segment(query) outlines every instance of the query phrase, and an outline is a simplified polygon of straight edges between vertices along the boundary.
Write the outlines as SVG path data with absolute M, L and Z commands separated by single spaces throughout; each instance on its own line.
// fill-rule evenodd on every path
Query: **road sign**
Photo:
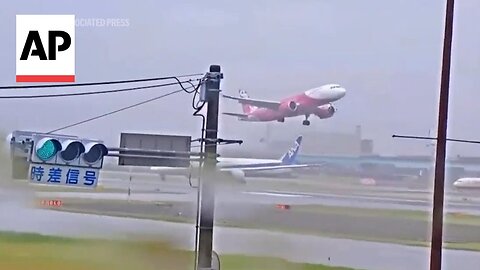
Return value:
M 30 166 L 30 171 L 29 175 L 30 183 L 73 187 L 96 188 L 99 176 L 99 169 L 93 168 L 75 167 L 62 165 L 46 164 L 36 164 L 32 163 Z
M 178 167 L 189 167 L 190 165 L 189 155 L 181 154 L 184 153 L 189 153 L 191 148 L 191 136 L 170 135 L 150 134 L 128 133 L 121 133 L 120 142 L 120 149 L 138 149 L 139 151 L 132 150 L 126 151 L 121 150 L 118 152 L 122 155 L 128 154 L 138 156 L 120 156 L 117 163 L 122 166 L 155 166 Z M 156 154 L 150 153 L 149 156 L 141 156 L 142 150 L 151 150 L 168 151 L 171 153 L 160 153 Z M 155 158 L 150 158 L 153 156 L 158 156 Z

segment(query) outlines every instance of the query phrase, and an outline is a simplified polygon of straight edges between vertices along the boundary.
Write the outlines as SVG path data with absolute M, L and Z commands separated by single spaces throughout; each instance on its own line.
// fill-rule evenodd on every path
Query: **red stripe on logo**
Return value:
M 16 78 L 16 82 L 75 82 L 75 75 L 17 75 Z

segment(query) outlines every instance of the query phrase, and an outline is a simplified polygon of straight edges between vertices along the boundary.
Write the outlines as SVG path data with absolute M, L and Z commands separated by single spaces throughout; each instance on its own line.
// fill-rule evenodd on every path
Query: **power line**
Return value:
M 391 136 L 394 138 L 404 138 L 411 139 L 428 140 L 439 140 L 435 137 L 417 136 L 396 135 L 395 135 L 395 134 Z M 456 139 L 452 139 L 448 138 L 445 140 L 455 142 L 467 143 L 480 144 L 480 141 L 472 140 Z
M 33 88 L 48 88 L 65 87 L 88 86 L 99 85 L 118 84 L 127 83 L 144 82 L 162 80 L 175 79 L 179 82 L 178 78 L 190 77 L 203 75 L 203 73 L 198 73 L 196 74 L 190 74 L 174 76 L 159 77 L 153 78 L 134 79 L 130 80 L 108 81 L 99 82 L 79 83 L 66 84 L 32 85 L 28 85 L 0 86 L 0 90 L 14 89 Z
M 89 122 L 108 116 L 112 115 L 116 113 L 136 107 L 143 105 L 150 102 L 178 93 L 186 90 L 187 89 L 192 88 L 190 85 L 189 87 L 176 90 L 156 97 L 142 101 L 142 102 L 137 103 L 112 111 L 93 117 L 84 120 L 71 124 L 52 130 L 46 133 L 48 134 L 52 133 L 72 127 L 80 125 Z
M 181 85 L 183 90 L 189 93 L 190 92 L 183 88 L 182 83 L 190 83 L 191 85 L 191 80 L 185 80 L 187 81 L 182 81 L 170 83 L 152 85 L 148 86 L 144 86 L 128 88 L 117 89 L 101 91 L 84 92 L 70 93 L 53 94 L 33 95 L 28 95 L 6 96 L 0 96 L 0 99 L 21 99 L 42 98 L 66 97 L 75 96 L 82 96 L 91 95 L 106 94 L 124 92 L 154 88 L 174 85 L 179 84 Z M 200 81 L 202 79 L 195 79 L 196 81 Z

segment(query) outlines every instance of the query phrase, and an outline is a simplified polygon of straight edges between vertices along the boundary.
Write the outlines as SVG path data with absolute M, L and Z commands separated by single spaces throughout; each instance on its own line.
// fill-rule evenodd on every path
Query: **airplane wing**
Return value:
M 236 100 L 240 103 L 258 107 L 271 109 L 273 110 L 277 110 L 281 104 L 280 102 L 272 101 L 257 100 L 248 98 L 237 97 L 223 94 L 223 97 L 230 99 Z
M 299 168 L 318 167 L 325 165 L 323 164 L 291 164 L 289 165 L 279 165 L 273 166 L 255 167 L 251 167 L 239 168 L 241 169 L 239 170 L 252 172 L 253 171 L 268 171 L 280 169 L 290 169 Z M 227 168 L 223 169 L 220 170 L 222 171 L 226 171 L 231 170 L 233 169 Z
M 238 118 L 247 119 L 248 117 L 248 115 L 244 114 L 234 113 L 224 112 L 223 114 L 231 116 L 240 117 Z

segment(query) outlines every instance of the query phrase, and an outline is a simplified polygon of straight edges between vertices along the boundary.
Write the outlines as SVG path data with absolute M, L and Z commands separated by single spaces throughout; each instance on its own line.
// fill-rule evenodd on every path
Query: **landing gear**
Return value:
M 310 121 L 308 119 L 310 115 L 305 115 L 305 119 L 302 123 L 303 125 L 308 126 L 310 125 Z
M 286 120 L 283 118 L 281 118 L 276 121 L 280 122 L 284 122 Z

